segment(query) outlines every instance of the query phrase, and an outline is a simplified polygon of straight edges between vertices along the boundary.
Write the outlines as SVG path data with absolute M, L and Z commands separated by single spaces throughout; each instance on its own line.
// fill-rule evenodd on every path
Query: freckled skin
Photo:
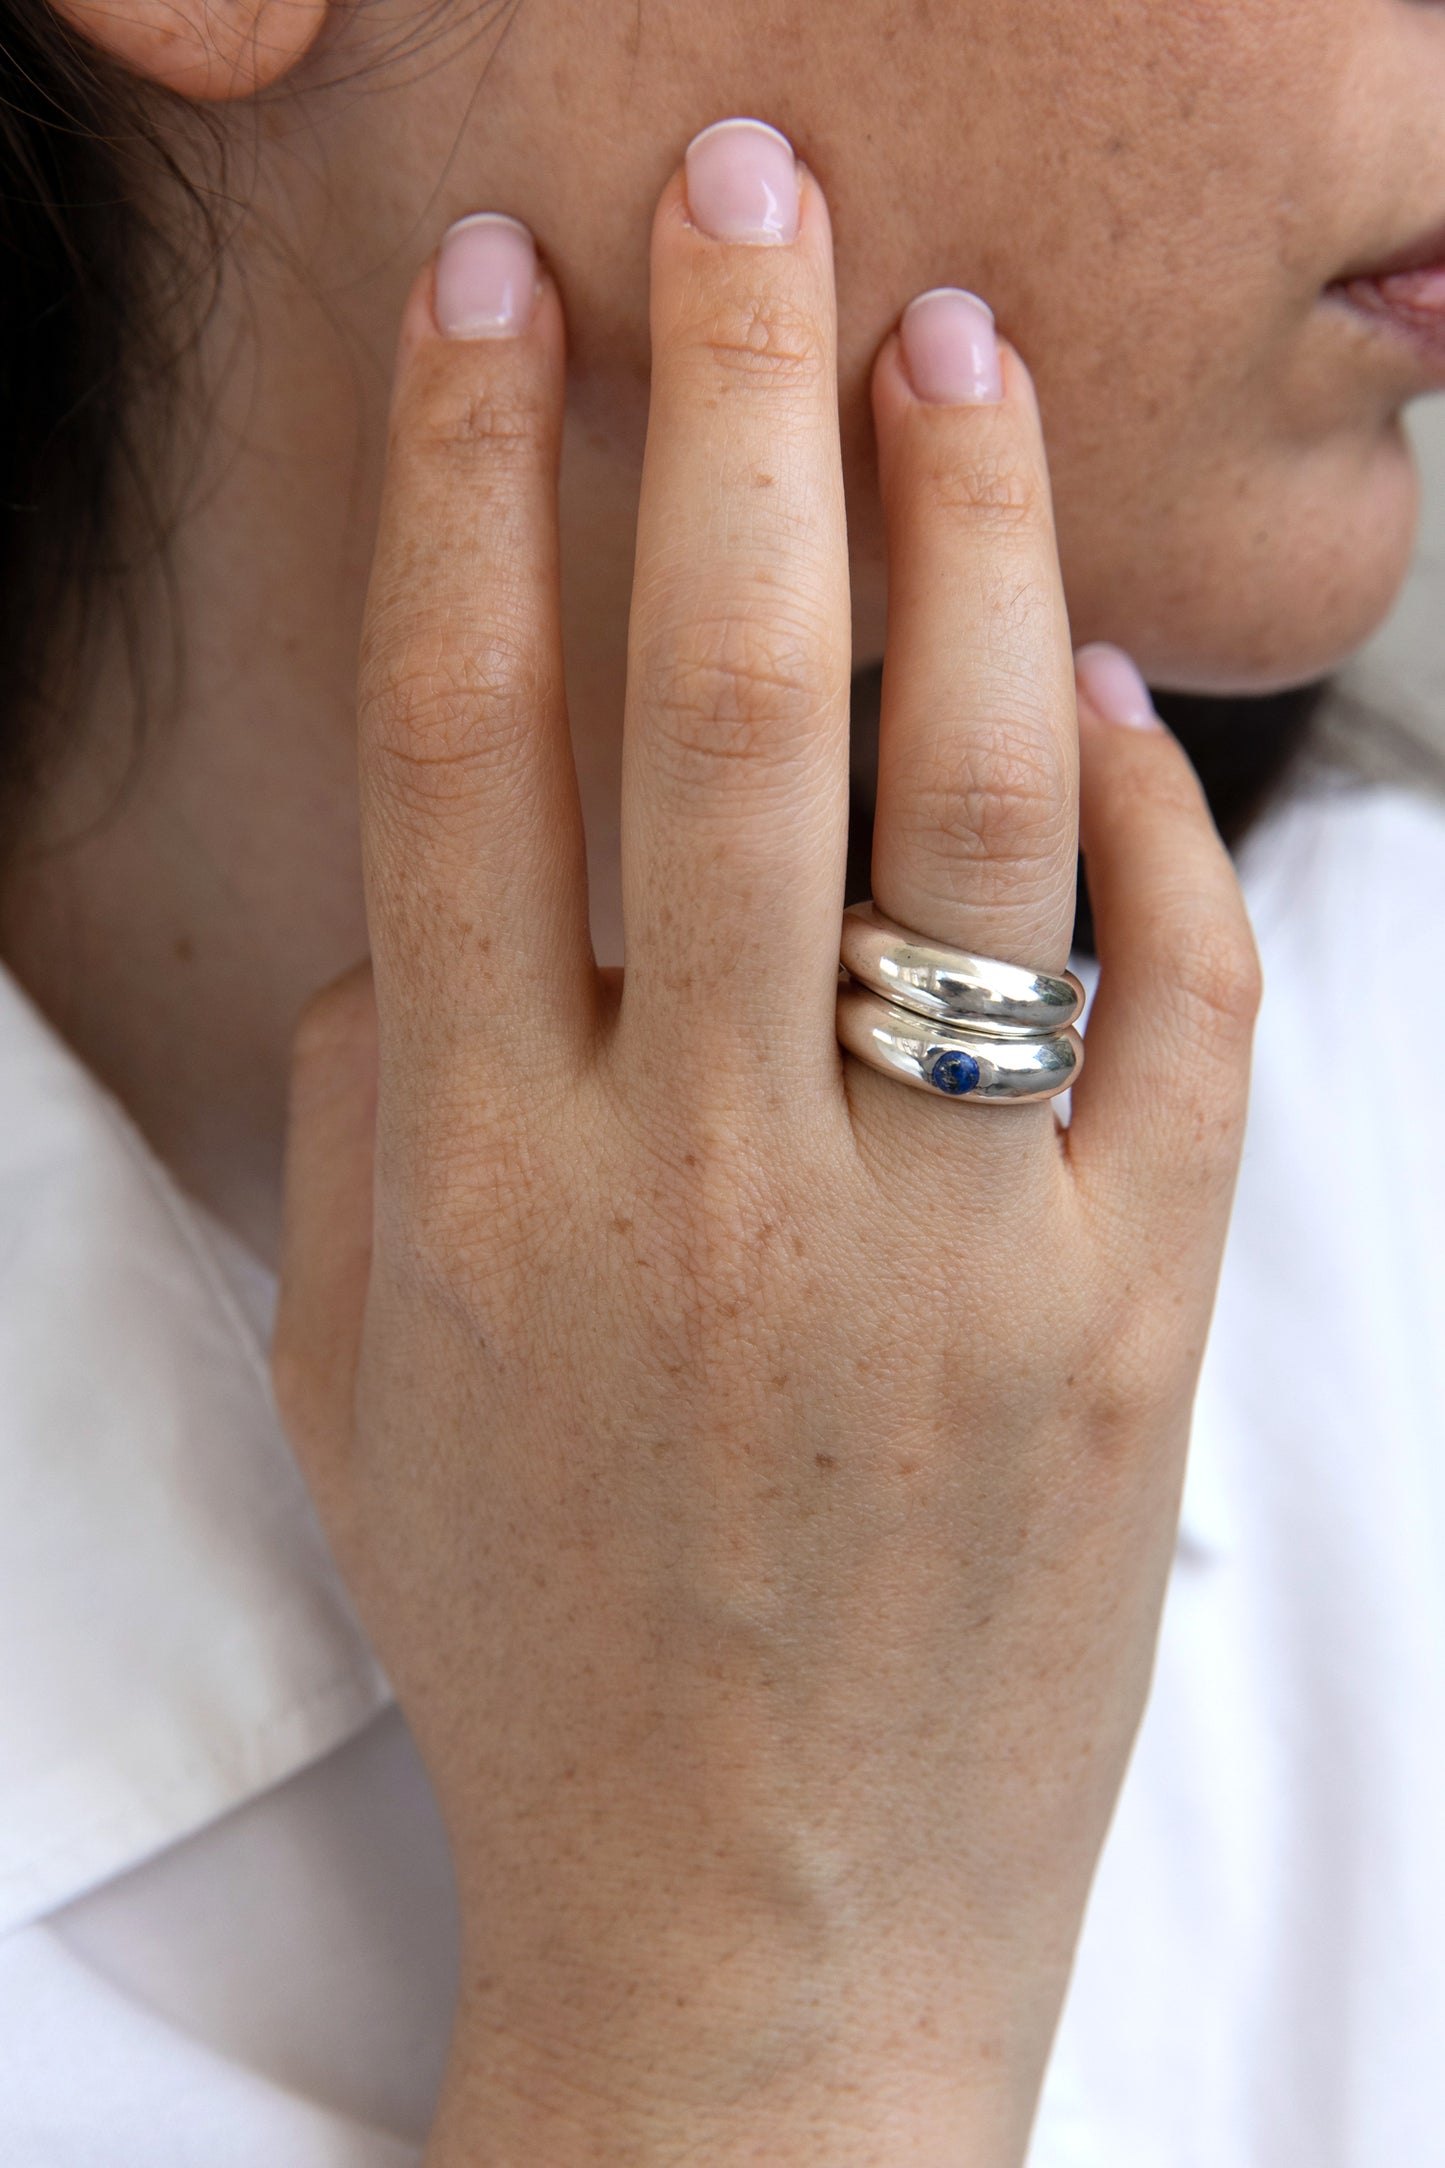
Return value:
M 961 261 L 944 275 L 976 279 L 1035 368 L 1048 434 L 1075 633 L 1122 638 L 1160 676 L 1197 684 L 1287 676 L 1325 665 L 1354 644 L 1390 597 L 1411 532 L 1414 488 L 1395 430 L 1392 396 L 1359 371 L 1356 339 L 1319 307 L 1320 287 L 1382 234 L 1419 227 L 1445 207 L 1445 167 L 1418 87 L 1422 74 L 1441 84 L 1445 50 L 1439 18 L 1347 0 L 1203 0 L 1160 8 L 1151 0 L 1046 0 L 1042 7 L 935 8 L 936 42 L 965 22 L 984 80 L 956 121 L 955 148 L 937 187 L 938 227 Z M 951 83 L 919 66 L 909 87 L 929 117 L 910 141 L 945 141 Z M 1415 123 L 1414 159 L 1381 159 L 1392 110 Z
M 185 708 L 175 743 L 102 828 L 91 818 L 124 722 L 103 672 L 36 830 L 87 839 L 61 856 L 37 850 L 26 892 L 7 896 L 7 957 L 190 1189 L 271 1249 L 289 1046 L 300 1003 L 367 949 L 354 819 L 356 653 L 380 483 L 398 321 L 411 277 L 452 217 L 492 208 L 527 220 L 562 288 L 571 366 L 562 501 L 565 663 L 602 954 L 621 956 L 619 770 L 633 525 L 648 400 L 648 233 L 657 196 L 695 130 L 728 114 L 757 113 L 787 129 L 826 187 L 839 264 L 840 381 L 857 662 L 882 652 L 885 599 L 868 373 L 881 342 L 917 291 L 952 281 L 983 292 L 1041 390 L 1073 637 L 1123 642 L 1157 684 L 1224 688 L 1301 679 L 1331 666 L 1371 628 L 1394 592 L 1411 540 L 1415 489 L 1397 419 L 1420 382 L 1407 356 L 1322 293 L 1445 220 L 1445 4 L 1436 0 L 593 0 L 433 8 L 428 0 L 371 0 L 326 13 L 326 36 L 267 92 L 209 109 L 248 215 L 227 222 L 227 275 L 196 349 L 202 403 L 177 432 Z M 151 19 L 150 64 L 163 81 L 175 44 L 149 0 L 57 0 L 92 42 L 135 54 L 119 31 Z M 785 488 L 788 469 L 771 444 L 757 454 L 758 512 Z M 465 926 L 471 969 L 495 983 L 502 951 Z M 268 10 L 268 20 L 305 40 L 310 9 Z M 183 115 L 175 155 L 194 167 L 197 130 Z
M 644 12 L 626 57 L 625 148 L 618 148 L 608 26 L 564 6 L 533 18 L 582 147 L 540 208 L 589 377 L 588 416 L 614 432 L 646 365 L 638 216 L 625 185 L 610 201 L 595 174 L 637 168 L 639 195 L 656 180 L 660 144 L 721 111 L 759 111 L 790 132 L 828 191 L 838 248 L 845 437 L 860 656 L 881 647 L 883 585 L 865 376 L 879 341 L 911 293 L 941 282 L 980 290 L 1036 371 L 1047 429 L 1076 637 L 1123 641 L 1159 682 L 1222 687 L 1297 679 L 1331 665 L 1367 632 L 1390 601 L 1412 539 L 1415 487 L 1396 421 L 1409 384 L 1322 289 L 1346 267 L 1385 253 L 1445 215 L 1445 151 L 1437 121 L 1445 79 L 1445 10 L 1407 0 L 938 0 L 906 8 L 885 0 L 739 7 L 665 6 Z M 524 10 L 499 60 L 520 94 L 531 62 Z

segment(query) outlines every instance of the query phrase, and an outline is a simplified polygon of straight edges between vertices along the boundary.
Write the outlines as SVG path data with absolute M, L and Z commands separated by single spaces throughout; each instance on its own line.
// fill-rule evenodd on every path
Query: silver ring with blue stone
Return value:
M 1071 1087 L 1083 1062 L 1083 1041 L 1074 1029 L 1025 1037 L 1016 1031 L 1005 1033 L 927 1017 L 884 999 L 866 987 L 851 981 L 840 984 L 837 1003 L 837 1035 L 844 1048 L 868 1065 L 916 1089 L 971 1103 L 1023 1103 L 1050 1098 Z
M 934 942 L 887 919 L 869 902 L 850 907 L 843 916 L 840 958 L 851 978 L 888 1001 L 920 1015 L 1002 1035 L 1045 1036 L 1059 1034 L 1075 1023 L 1084 1005 L 1084 987 L 1072 973 L 1046 974 Z

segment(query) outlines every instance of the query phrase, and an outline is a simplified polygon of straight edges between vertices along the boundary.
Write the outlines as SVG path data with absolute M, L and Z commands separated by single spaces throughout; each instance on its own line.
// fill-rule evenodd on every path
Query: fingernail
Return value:
M 916 297 L 905 311 L 900 324 L 900 340 L 905 368 L 917 397 L 928 404 L 997 403 L 1002 397 L 999 352 L 992 311 L 980 298 L 962 289 L 936 288 Z
M 695 137 L 685 155 L 685 174 L 689 213 L 695 225 L 710 236 L 725 241 L 758 244 L 788 244 L 797 237 L 799 218 L 799 182 L 796 156 L 785 135 L 758 120 L 739 118 L 718 122 Z
M 537 273 L 535 246 L 531 234 L 521 222 L 501 214 L 482 213 L 466 217 L 451 225 L 442 239 L 435 269 L 434 308 L 438 326 L 446 336 L 463 339 L 506 338 L 522 333 L 529 321 L 535 304 Z
M 1091 706 L 1106 720 L 1135 729 L 1156 729 L 1161 727 L 1147 684 L 1131 658 L 1121 649 L 1108 643 L 1092 643 L 1078 650 L 1075 660 L 1077 678 Z

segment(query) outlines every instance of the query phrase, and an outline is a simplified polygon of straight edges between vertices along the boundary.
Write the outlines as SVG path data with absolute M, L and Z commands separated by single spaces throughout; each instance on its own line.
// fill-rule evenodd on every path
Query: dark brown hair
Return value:
M 0 834 L 7 810 L 42 786 L 48 758 L 61 753 L 102 598 L 112 605 L 141 709 L 148 647 L 131 603 L 129 575 L 138 561 L 161 565 L 167 524 L 149 424 L 164 407 L 167 384 L 214 291 L 222 235 L 214 200 L 182 171 L 157 122 L 159 104 L 69 29 L 44 0 L 0 0 L 0 605 Z M 198 141 L 208 130 L 204 114 L 186 121 Z M 165 202 L 165 226 L 143 207 Z

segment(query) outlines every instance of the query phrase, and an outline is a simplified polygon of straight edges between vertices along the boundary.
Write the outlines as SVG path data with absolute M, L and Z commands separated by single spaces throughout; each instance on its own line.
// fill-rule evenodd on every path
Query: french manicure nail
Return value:
M 442 239 L 435 269 L 434 308 L 438 326 L 446 336 L 461 339 L 493 339 L 519 335 L 526 327 L 535 304 L 537 272 L 535 245 L 528 229 L 518 220 L 501 214 L 481 213 L 454 222 Z
M 1134 662 L 1122 649 L 1108 643 L 1092 643 L 1081 648 L 1075 657 L 1076 676 L 1091 706 L 1107 721 L 1137 729 L 1156 729 L 1161 727 L 1147 684 Z
M 911 301 L 900 322 L 900 340 L 905 368 L 917 398 L 929 404 L 998 403 L 1002 397 L 999 351 L 993 315 L 987 304 L 967 290 L 945 287 L 927 291 Z
M 796 156 L 788 139 L 770 125 L 741 117 L 716 123 L 694 138 L 685 155 L 685 174 L 689 213 L 695 225 L 713 238 L 736 243 L 787 244 L 796 238 L 799 221 L 799 183 Z

